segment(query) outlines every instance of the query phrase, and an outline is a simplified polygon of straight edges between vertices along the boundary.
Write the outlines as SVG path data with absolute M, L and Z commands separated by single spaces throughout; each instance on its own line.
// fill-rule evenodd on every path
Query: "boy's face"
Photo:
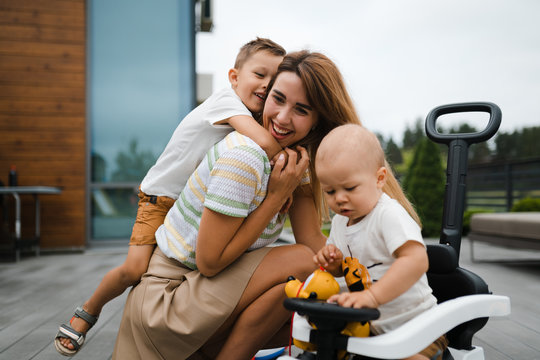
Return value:
M 244 104 L 252 113 L 259 113 L 262 111 L 266 95 L 267 87 L 271 79 L 277 71 L 279 65 L 284 57 L 274 55 L 267 51 L 258 51 L 249 58 L 247 60 L 240 69 L 231 69 L 229 72 L 229 80 L 233 88 Z
M 348 217 L 349 219 L 348 225 L 354 225 L 365 217 L 376 205 L 382 193 L 382 188 L 386 179 L 386 168 L 382 167 L 375 169 L 362 164 L 362 160 L 350 153 L 345 154 L 341 153 L 338 157 L 330 159 L 327 155 L 322 161 L 317 157 L 316 164 L 316 171 L 326 200 L 330 208 L 336 213 Z

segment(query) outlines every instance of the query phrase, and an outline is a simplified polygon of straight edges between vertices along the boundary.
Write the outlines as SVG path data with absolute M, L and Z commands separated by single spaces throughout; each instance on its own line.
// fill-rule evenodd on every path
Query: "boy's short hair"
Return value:
M 234 68 L 239 69 L 243 66 L 246 61 L 254 54 L 260 51 L 267 51 L 276 56 L 280 56 L 282 57 L 286 55 L 286 52 L 284 48 L 270 39 L 262 38 L 257 37 L 256 39 L 251 41 L 247 43 L 241 47 L 235 61 Z

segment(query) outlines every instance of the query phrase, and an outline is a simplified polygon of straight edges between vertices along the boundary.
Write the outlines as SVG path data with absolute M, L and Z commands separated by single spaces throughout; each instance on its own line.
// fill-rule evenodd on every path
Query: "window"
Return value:
M 194 4 L 191 0 L 134 1 L 129 0 L 90 0 L 89 4 L 88 37 L 87 116 L 90 136 L 89 147 L 90 174 L 88 188 L 90 212 L 88 239 L 93 240 L 129 239 L 137 209 L 137 190 L 140 182 L 162 151 L 180 120 L 193 108 L 195 101 Z

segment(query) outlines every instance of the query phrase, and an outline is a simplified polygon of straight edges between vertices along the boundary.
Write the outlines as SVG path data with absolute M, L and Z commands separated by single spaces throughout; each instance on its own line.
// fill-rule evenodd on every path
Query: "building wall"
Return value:
M 85 81 L 86 63 L 86 5 L 84 0 L 1 0 L 0 5 L 0 180 L 7 184 L 10 165 L 16 165 L 18 174 L 18 184 L 22 186 L 60 186 L 63 194 L 41 196 L 41 248 L 62 247 L 79 247 L 85 245 L 85 215 L 86 147 Z M 31 197 L 23 195 L 23 236 L 33 234 L 33 202 Z

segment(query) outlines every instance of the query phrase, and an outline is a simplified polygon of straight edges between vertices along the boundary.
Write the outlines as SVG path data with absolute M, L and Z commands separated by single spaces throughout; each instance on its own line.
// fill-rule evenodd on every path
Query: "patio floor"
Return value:
M 69 320 L 75 308 L 86 300 L 95 289 L 103 276 L 107 271 L 123 262 L 128 246 L 124 248 L 98 248 L 75 254 L 44 254 L 39 257 L 25 257 L 18 263 L 0 263 L 0 359 L 11 360 L 33 359 L 38 360 L 64 358 L 55 351 L 52 341 L 60 324 Z M 473 344 L 484 347 L 486 359 L 540 359 L 540 252 L 523 251 L 496 247 L 475 242 L 475 257 L 484 259 L 513 258 L 534 258 L 539 260 L 534 263 L 471 263 L 469 242 L 465 238 L 462 245 L 461 266 L 476 273 L 485 279 L 493 293 L 510 296 L 512 308 L 510 317 L 502 319 L 491 319 L 485 327 L 476 334 Z M 127 294 L 127 290 L 123 295 L 106 305 L 96 326 L 89 332 L 86 345 L 74 359 L 110 359 Z

